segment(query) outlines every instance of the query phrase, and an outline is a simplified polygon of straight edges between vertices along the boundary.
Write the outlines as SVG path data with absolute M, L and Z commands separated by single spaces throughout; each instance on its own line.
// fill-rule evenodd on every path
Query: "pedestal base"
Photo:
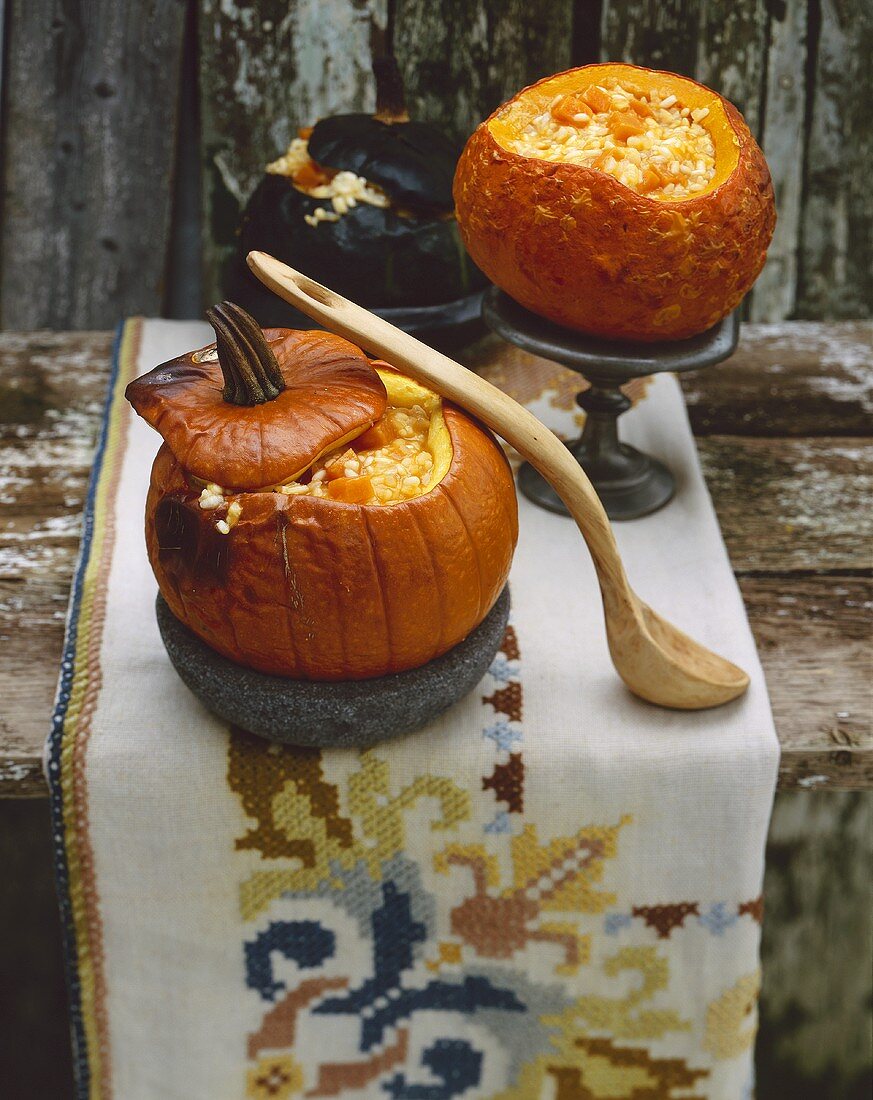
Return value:
M 708 331 L 688 340 L 651 344 L 608 341 L 558 326 L 524 309 L 494 286 L 484 295 L 483 318 L 496 333 L 524 350 L 559 363 L 587 377 L 591 387 L 577 395 L 577 402 L 587 415 L 582 438 L 568 446 L 590 480 L 611 520 L 630 520 L 652 513 L 665 505 L 675 494 L 675 480 L 663 463 L 620 441 L 618 434 L 619 418 L 632 404 L 620 387 L 626 381 L 666 371 L 679 372 L 711 366 L 729 357 L 738 345 L 739 313 L 735 311 Z M 558 514 L 569 514 L 562 501 L 547 482 L 526 463 L 519 473 L 519 489 L 532 502 Z
M 668 503 L 675 493 L 675 480 L 667 467 L 659 461 L 626 444 L 618 444 L 619 454 L 627 461 L 624 470 L 615 477 L 595 475 L 587 464 L 585 450 L 580 441 L 569 448 L 589 475 L 609 517 L 614 520 L 629 520 L 642 517 L 656 511 Z M 548 510 L 563 515 L 569 515 L 567 508 L 550 484 L 527 462 L 520 467 L 518 478 L 519 489 L 527 499 Z

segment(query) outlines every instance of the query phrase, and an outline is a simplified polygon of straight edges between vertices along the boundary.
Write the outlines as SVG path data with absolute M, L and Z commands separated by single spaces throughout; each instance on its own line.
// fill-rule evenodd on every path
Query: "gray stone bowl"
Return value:
M 420 729 L 474 689 L 490 666 L 501 645 L 509 617 L 510 599 L 507 585 L 487 617 L 462 643 L 420 668 L 369 680 L 333 682 L 302 681 L 261 673 L 228 660 L 210 648 L 176 618 L 159 594 L 155 603 L 159 630 L 171 662 L 184 683 L 209 711 L 225 721 L 276 743 L 323 748 L 363 748 Z

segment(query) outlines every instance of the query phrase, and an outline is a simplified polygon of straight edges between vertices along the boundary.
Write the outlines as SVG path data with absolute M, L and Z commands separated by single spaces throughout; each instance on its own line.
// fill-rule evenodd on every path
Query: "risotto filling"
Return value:
M 314 227 L 323 222 L 335 222 L 358 204 L 362 203 L 384 208 L 390 205 L 388 197 L 379 186 L 350 171 L 339 171 L 317 164 L 308 154 L 308 139 L 312 130 L 300 130 L 299 136 L 291 142 L 286 152 L 281 157 L 267 165 L 266 173 L 288 177 L 297 189 L 314 199 L 323 201 L 325 205 L 316 207 L 313 212 L 303 216 L 306 223 Z
M 644 90 L 616 82 L 608 85 L 596 85 L 554 97 L 548 106 L 531 119 L 519 135 L 508 142 L 509 148 L 522 156 L 574 164 L 603 171 L 636 192 L 658 199 L 688 199 L 707 188 L 716 173 L 714 141 L 703 123 L 709 112 L 708 107 L 687 108 L 669 91 L 652 89 Z
M 407 408 L 389 406 L 379 421 L 345 448 L 339 448 L 318 460 L 304 478 L 279 487 L 279 492 L 288 495 L 308 495 L 359 504 L 385 505 L 414 498 L 426 492 L 431 485 L 434 469 L 434 459 L 428 447 L 431 417 L 421 405 L 414 404 Z

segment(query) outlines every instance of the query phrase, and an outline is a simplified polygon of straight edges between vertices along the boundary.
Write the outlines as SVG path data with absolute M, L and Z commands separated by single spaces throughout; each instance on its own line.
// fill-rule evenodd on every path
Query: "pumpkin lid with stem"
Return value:
M 374 58 L 373 66 L 377 89 L 377 105 L 375 114 L 345 114 L 322 119 L 314 127 L 308 141 L 309 156 L 319 164 L 332 169 L 352 172 L 378 185 L 396 205 L 413 209 L 433 209 L 447 212 L 453 210 L 452 183 L 459 150 L 448 136 L 430 124 L 408 120 L 402 81 L 396 59 L 388 54 Z
M 165 363 L 127 385 L 126 396 L 138 414 L 159 432 L 184 469 L 193 477 L 229 488 L 252 491 L 278 485 L 297 477 L 324 453 L 361 434 L 384 413 L 387 401 L 385 386 L 370 361 L 354 344 L 328 332 L 261 328 L 250 315 L 234 304 L 226 301 L 206 313 L 216 333 L 216 343 Z

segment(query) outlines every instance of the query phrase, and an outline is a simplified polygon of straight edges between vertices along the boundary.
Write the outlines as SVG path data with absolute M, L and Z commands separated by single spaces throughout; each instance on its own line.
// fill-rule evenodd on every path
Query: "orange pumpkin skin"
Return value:
M 454 194 L 461 235 L 470 255 L 489 278 L 525 307 L 560 324 L 607 338 L 648 342 L 688 338 L 709 328 L 735 308 L 760 274 L 775 224 L 773 188 L 763 155 L 737 109 L 713 91 L 687 78 L 628 65 L 607 64 L 581 67 L 543 80 L 517 94 L 481 124 L 468 141 L 457 167 Z M 577 165 L 535 159 L 511 152 L 495 139 L 514 104 L 531 95 L 547 100 L 552 88 L 599 83 L 614 76 L 642 87 L 667 87 L 688 105 L 710 107 L 706 124 L 716 148 L 716 185 L 687 200 L 656 199 L 636 193 L 605 172 Z
M 215 531 L 216 513 L 202 510 L 181 466 L 165 443 L 155 459 L 146 509 L 146 538 L 149 558 L 161 592 L 175 616 L 217 651 L 232 660 L 267 673 L 312 680 L 364 679 L 415 668 L 454 647 L 486 616 L 506 582 L 517 535 L 517 508 L 513 480 L 507 461 L 493 438 L 458 409 L 445 403 L 443 412 L 453 450 L 448 472 L 431 490 L 417 498 L 385 506 L 357 505 L 321 498 L 262 491 L 239 494 L 243 514 L 228 536 Z

